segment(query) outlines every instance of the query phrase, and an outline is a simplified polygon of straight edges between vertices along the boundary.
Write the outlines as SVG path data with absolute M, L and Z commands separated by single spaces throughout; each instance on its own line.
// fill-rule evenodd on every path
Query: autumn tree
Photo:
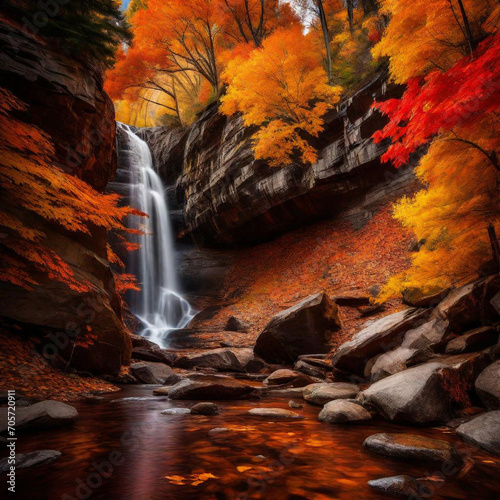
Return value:
M 8 91 L 0 88 L 0 181 L 0 188 L 2 192 L 2 205 L 0 211 L 0 227 L 3 234 L 0 243 L 2 257 L 0 261 L 0 280 L 31 290 L 38 284 L 37 275 L 62 282 L 78 292 L 85 292 L 91 289 L 91 284 L 78 279 L 69 265 L 53 250 L 47 245 L 45 229 L 47 223 L 57 224 L 69 232 L 90 234 L 89 226 L 98 226 L 122 232 L 126 230 L 123 224 L 124 218 L 131 214 L 144 215 L 127 207 L 119 207 L 119 196 L 98 193 L 82 180 L 66 173 L 55 165 L 54 148 L 48 136 L 38 129 L 22 120 L 27 107 Z
M 327 84 L 327 76 L 322 66 L 321 55 L 315 48 L 310 38 L 304 35 L 300 26 L 289 30 L 279 29 L 263 42 L 262 48 L 254 50 L 246 60 L 236 59 L 230 62 L 223 76 L 228 85 L 227 94 L 223 97 L 221 110 L 228 116 L 240 111 L 247 126 L 257 125 L 261 128 L 254 134 L 256 158 L 267 159 L 272 166 L 282 166 L 290 163 L 296 153 L 303 163 L 313 163 L 316 159 L 316 152 L 304 135 L 317 136 L 323 129 L 323 115 L 338 101 L 340 94 L 340 87 L 332 87 Z
M 497 31 L 499 8 L 494 6 L 487 10 L 482 2 L 471 4 L 464 2 L 465 12 L 476 48 L 470 55 L 469 36 L 461 18 L 440 11 L 426 13 L 424 17 L 435 27 L 436 18 L 449 22 L 449 29 L 441 40 L 428 39 L 424 29 L 420 35 L 426 38 L 427 48 L 415 47 L 413 37 L 404 42 L 399 38 L 400 49 L 390 55 L 391 72 L 397 81 L 408 81 L 406 91 L 401 99 L 392 99 L 375 106 L 389 117 L 389 122 L 383 130 L 373 135 L 376 141 L 391 139 L 392 144 L 383 158 L 398 167 L 407 163 L 413 153 L 430 142 L 430 146 L 415 171 L 425 187 L 413 197 L 405 197 L 396 204 L 394 211 L 396 218 L 414 231 L 416 236 L 424 245 L 413 256 L 409 271 L 391 278 L 380 299 L 392 296 L 407 288 L 418 288 L 429 291 L 462 283 L 477 274 L 479 268 L 495 255 L 491 243 L 491 228 L 498 224 L 500 217 L 498 201 L 500 169 L 498 160 L 500 141 L 498 136 L 500 103 L 500 73 L 498 69 L 498 59 L 500 55 L 500 35 Z M 406 7 L 406 3 L 391 2 L 396 23 L 404 22 L 398 16 Z M 386 36 L 381 41 L 382 47 L 392 46 L 394 33 L 391 19 Z M 408 63 L 408 46 L 417 49 L 416 59 Z M 479 25 L 474 22 L 480 11 L 483 23 Z M 477 46 L 477 33 L 483 33 L 483 41 Z M 440 62 L 436 64 L 427 60 L 425 54 Z

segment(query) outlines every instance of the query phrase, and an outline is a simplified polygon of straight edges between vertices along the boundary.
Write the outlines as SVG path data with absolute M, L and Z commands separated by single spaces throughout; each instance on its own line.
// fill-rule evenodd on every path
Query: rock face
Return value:
M 365 364 L 373 357 L 390 349 L 399 345 L 402 336 L 410 329 L 415 327 L 424 320 L 428 313 L 425 309 L 407 309 L 382 318 L 372 323 L 356 335 L 351 341 L 344 344 L 338 349 L 332 361 L 333 366 L 338 369 L 352 373 L 358 374 L 362 376 L 364 373 Z
M 370 413 L 360 405 L 354 402 L 339 399 L 328 402 L 321 411 L 318 416 L 318 419 L 322 422 L 333 424 L 337 424 L 357 422 L 369 420 L 372 418 Z
M 478 377 L 475 383 L 476 392 L 485 406 L 490 409 L 500 409 L 500 359 L 486 368 Z
M 98 191 L 103 191 L 116 169 L 114 112 L 111 99 L 103 92 L 101 70 L 90 58 L 78 62 L 63 55 L 61 50 L 50 47 L 43 40 L 4 22 L 0 22 L 0 85 L 11 91 L 29 106 L 30 121 L 49 135 L 55 147 L 56 161 L 66 171 L 86 181 Z M 79 235 L 65 231 L 57 226 L 46 223 L 43 228 L 47 235 L 47 242 L 70 266 L 78 278 L 92 283 L 93 291 L 83 295 L 76 293 L 63 284 L 45 279 L 31 292 L 3 283 L 0 288 L 0 316 L 24 324 L 33 331 L 53 335 L 54 339 L 50 341 L 51 352 L 66 360 L 71 358 L 71 365 L 79 370 L 101 374 L 116 374 L 122 365 L 130 362 L 131 343 L 121 319 L 121 303 L 115 287 L 106 252 L 107 237 L 106 231 L 97 227 L 91 229 L 91 235 Z M 71 357 L 73 332 L 84 329 L 89 325 L 99 336 L 90 348 L 76 347 Z
M 498 455 L 500 455 L 500 411 L 492 411 L 481 415 L 468 422 L 461 425 L 456 430 L 457 434 L 467 441 Z
M 280 363 L 295 362 L 300 355 L 328 352 L 328 345 L 333 333 L 341 327 L 337 305 L 323 293 L 312 296 L 292 307 L 275 315 L 267 325 L 259 336 L 254 349 L 255 353 L 268 362 Z
M 73 423 L 79 415 L 77 411 L 74 407 L 61 402 L 48 400 L 26 407 L 18 408 L 16 414 L 16 430 L 21 431 L 54 427 L 66 425 Z M 0 408 L 0 434 L 4 434 L 7 430 L 7 408 Z

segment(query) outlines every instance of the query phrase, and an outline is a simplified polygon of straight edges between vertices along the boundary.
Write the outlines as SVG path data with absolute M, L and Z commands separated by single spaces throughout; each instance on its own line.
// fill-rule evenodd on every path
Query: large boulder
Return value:
M 402 433 L 393 434 L 385 433 L 381 433 L 369 436 L 364 442 L 363 446 L 373 452 L 393 458 L 402 459 L 410 461 L 418 461 L 439 463 L 444 462 L 461 464 L 461 460 L 458 454 L 450 444 L 445 441 L 431 438 L 424 437 L 419 435 Z
M 314 381 L 311 377 L 302 373 L 287 369 L 279 369 L 271 374 L 264 380 L 263 385 L 281 385 L 285 384 L 291 387 L 302 387 L 306 386 L 310 384 Z
M 402 347 L 413 349 L 430 349 L 444 341 L 450 333 L 449 322 L 438 317 L 430 318 L 430 319 L 417 327 L 407 331 L 403 338 Z
M 175 354 L 166 350 L 162 349 L 156 344 L 141 336 L 137 335 L 131 335 L 132 345 L 132 358 L 138 360 L 156 362 L 164 363 L 172 365 L 176 358 Z
M 275 315 L 267 325 L 257 339 L 254 351 L 266 361 L 272 363 L 294 363 L 300 355 L 307 354 L 324 353 L 329 351 L 329 343 L 332 333 L 342 328 L 337 305 L 323 292 L 309 297 L 296 305 Z
M 171 367 L 163 363 L 149 362 L 140 362 L 134 363 L 130 366 L 130 371 L 133 376 L 142 383 L 147 384 L 173 384 L 179 381 L 182 378 L 174 372 Z
M 15 423 L 16 431 L 22 431 L 62 426 L 72 424 L 78 416 L 77 410 L 73 407 L 67 404 L 57 401 L 47 400 L 25 407 L 18 407 L 16 413 L 16 421 Z M 1 407 L 0 410 L 0 434 L 4 434 L 8 431 L 7 418 L 8 408 Z
M 500 455 L 500 411 L 491 411 L 483 414 L 459 426 L 456 431 L 458 435 L 468 442 L 485 449 L 495 454 Z
M 194 377 L 183 380 L 170 388 L 169 394 L 169 398 L 183 400 L 229 400 L 242 399 L 250 396 L 254 391 L 254 387 L 229 377 L 219 376 L 210 376 Z
M 466 352 L 477 351 L 493 345 L 497 343 L 499 336 L 497 331 L 492 327 L 486 326 L 475 329 L 449 341 L 446 346 L 445 351 L 448 354 L 458 354 Z
M 417 349 L 409 348 L 401 346 L 393 350 L 378 356 L 371 367 L 370 372 L 370 378 L 373 383 L 383 378 L 402 371 L 413 365 L 429 360 L 432 355 L 429 351 L 424 351 Z
M 400 372 L 378 381 L 360 394 L 360 399 L 374 407 L 387 420 L 404 423 L 425 424 L 436 422 L 445 422 L 451 419 L 457 409 L 471 406 L 469 395 L 472 391 L 473 384 L 478 375 L 490 361 L 490 356 L 484 353 L 469 354 L 439 358 L 435 361 L 426 363 Z
M 333 366 L 338 369 L 344 371 L 357 374 L 363 377 L 365 365 L 371 358 L 390 349 L 399 345 L 404 334 L 412 328 L 414 328 L 424 320 L 429 313 L 426 309 L 407 309 L 380 319 L 372 323 L 361 331 L 350 341 L 341 345 L 335 354 L 332 361 Z
M 476 392 L 485 406 L 490 409 L 500 409 L 500 359 L 489 366 L 482 372 L 480 374 L 476 380 L 475 384 Z
M 329 402 L 334 400 L 356 398 L 360 391 L 360 387 L 354 384 L 341 382 L 334 382 L 336 383 L 315 384 L 307 386 L 307 390 L 303 392 L 303 398 L 308 402 L 317 405 L 322 406 Z
M 175 361 L 174 366 L 185 369 L 204 368 L 209 368 L 217 371 L 238 372 L 243 372 L 244 370 L 238 358 L 230 348 L 216 348 L 218 349 L 209 350 L 201 352 L 189 353 L 181 356 Z
M 372 418 L 371 414 L 359 404 L 355 402 L 338 399 L 328 402 L 322 409 L 318 416 L 319 421 L 334 424 L 359 422 L 369 420 Z

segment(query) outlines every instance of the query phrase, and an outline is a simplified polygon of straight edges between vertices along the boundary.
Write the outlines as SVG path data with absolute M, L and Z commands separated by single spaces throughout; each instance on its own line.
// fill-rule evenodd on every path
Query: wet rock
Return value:
M 164 387 L 157 388 L 153 390 L 153 395 L 158 396 L 168 396 L 170 390 L 172 386 L 162 386 Z
M 174 415 L 178 415 L 191 414 L 191 410 L 188 408 L 171 408 L 161 411 L 161 414 Z
M 339 399 L 343 399 L 356 398 L 360 391 L 359 386 L 350 383 L 334 382 L 336 383 L 321 384 L 309 389 L 303 393 L 303 396 L 306 401 L 313 404 L 322 406 L 331 401 Z
M 287 384 L 293 387 L 303 387 L 313 382 L 312 378 L 302 373 L 286 369 L 281 369 L 274 372 L 270 375 L 264 380 L 263 384 L 267 386 L 274 385 L 282 385 Z
M 481 320 L 485 321 L 489 319 L 496 320 L 498 315 L 489 301 L 497 294 L 500 288 L 500 275 L 495 275 L 487 278 L 478 280 L 466 285 L 451 291 L 447 296 L 436 308 L 433 312 L 433 317 L 438 317 L 449 322 L 451 331 L 457 333 L 469 328 L 476 326 Z
M 432 356 L 431 351 L 425 351 L 404 347 L 398 347 L 398 348 L 378 356 L 370 370 L 370 378 L 372 382 L 375 382 L 389 376 L 407 369 L 409 366 L 429 360 Z
M 50 464 L 56 460 L 61 456 L 61 452 L 53 450 L 41 450 L 23 454 L 15 454 L 15 465 L 16 469 L 22 469 Z M 8 462 L 8 458 L 4 458 L 0 460 L 0 474 L 9 471 L 11 466 Z
M 293 409 L 299 409 L 303 407 L 304 406 L 292 400 L 290 400 L 288 404 L 289 407 Z
M 371 414 L 359 404 L 341 399 L 337 399 L 326 403 L 318 416 L 319 421 L 334 424 L 365 421 L 372 418 Z
M 361 331 L 350 341 L 341 345 L 333 357 L 332 364 L 337 369 L 362 376 L 364 372 L 364 368 L 369 359 L 393 347 L 398 346 L 403 336 L 410 328 L 414 327 L 423 322 L 424 318 L 428 315 L 428 311 L 424 309 L 408 309 L 385 317 L 372 323 Z
M 261 389 L 259 394 L 263 397 L 278 398 L 301 398 L 303 394 L 303 387 L 295 388 L 291 387 L 275 389 L 271 387 Z
M 468 395 L 472 388 L 475 380 L 478 375 L 489 362 L 490 357 L 483 353 L 477 353 L 454 356 L 442 357 L 435 361 L 423 364 L 403 371 L 376 382 L 360 394 L 360 399 L 364 402 L 368 402 L 385 418 L 392 421 L 417 424 L 426 424 L 434 422 L 446 422 L 452 418 L 455 409 L 471 405 Z
M 293 370 L 301 372 L 309 376 L 322 379 L 326 378 L 329 371 L 331 371 L 331 366 L 327 364 L 327 367 L 322 367 L 316 366 L 309 362 L 309 360 L 298 360 L 294 365 Z
M 217 428 L 211 429 L 208 433 L 210 437 L 219 437 L 226 436 L 233 432 L 231 429 L 223 427 L 219 428 Z
M 209 402 L 203 402 L 195 405 L 191 408 L 191 414 L 196 414 L 201 415 L 210 416 L 218 414 L 219 410 L 217 405 L 213 403 Z
M 249 415 L 268 418 L 272 420 L 277 419 L 302 419 L 302 416 L 292 411 L 278 408 L 255 408 L 248 411 Z
M 170 365 L 174 363 L 176 358 L 175 354 L 163 349 L 151 342 L 148 342 L 148 344 L 143 346 L 133 347 L 132 352 L 132 358 L 136 360 L 164 363 Z
M 254 391 L 253 387 L 228 377 L 218 376 L 205 376 L 197 378 L 186 379 L 171 387 L 169 394 L 170 399 L 197 400 L 204 400 L 208 399 L 217 400 L 228 400 L 241 399 L 250 396 Z
M 500 411 L 492 411 L 483 414 L 458 427 L 456 431 L 458 435 L 468 442 L 485 449 L 494 454 L 500 455 Z
M 235 354 L 231 348 L 219 348 L 217 349 L 209 350 L 199 353 L 189 353 L 179 357 L 173 365 L 184 369 L 205 368 L 209 368 L 217 371 L 238 372 L 245 371 Z
M 17 408 L 16 415 L 16 431 L 40 429 L 68 425 L 74 422 L 78 416 L 77 410 L 73 407 L 67 404 L 57 401 L 47 400 L 25 407 Z M 8 409 L 3 407 L 0 410 L 0 434 L 4 434 L 8 430 L 7 421 L 7 417 Z
M 476 380 L 475 385 L 476 391 L 484 405 L 489 409 L 500 409 L 500 360 L 499 360 L 488 366 L 484 371 L 482 371 Z
M 467 352 L 478 351 L 493 345 L 497 343 L 499 335 L 497 331 L 492 327 L 482 327 L 473 330 L 453 339 L 447 343 L 445 350 L 446 354 L 458 354 Z
M 149 362 L 139 362 L 137 363 L 133 363 L 130 367 L 130 371 L 133 376 L 141 382 L 145 384 L 168 384 L 170 385 L 178 382 L 182 378 L 174 372 L 171 367 L 163 363 Z
M 246 322 L 233 316 L 230 316 L 226 324 L 225 329 L 226 331 L 247 332 L 249 331 L 250 327 L 249 323 Z
M 428 498 L 429 491 L 416 479 L 410 476 L 404 475 L 400 475 L 398 476 L 389 477 L 368 481 L 368 485 L 373 489 L 379 493 L 395 497 L 406 498 Z
M 393 458 L 419 462 L 428 462 L 439 463 L 443 462 L 461 464 L 462 462 L 458 454 L 450 444 L 445 441 L 407 433 L 395 434 L 381 433 L 370 436 L 364 441 L 363 446 L 373 452 Z
M 309 297 L 298 304 L 275 315 L 267 325 L 257 339 L 254 351 L 266 361 L 272 363 L 294 363 L 301 354 L 326 353 L 329 348 L 328 344 L 334 332 L 341 328 L 341 324 L 337 305 L 325 294 L 321 293 Z

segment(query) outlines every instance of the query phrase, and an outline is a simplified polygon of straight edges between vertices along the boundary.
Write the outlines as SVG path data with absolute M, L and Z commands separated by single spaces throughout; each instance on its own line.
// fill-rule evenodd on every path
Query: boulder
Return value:
M 432 495 L 433 489 L 429 488 L 426 484 L 410 476 L 404 475 L 400 475 L 368 481 L 368 485 L 377 492 L 387 496 L 397 497 L 410 499 L 425 498 L 430 498 Z
M 321 367 L 313 364 L 308 361 L 310 360 L 298 360 L 294 365 L 294 370 L 301 372 L 309 376 L 317 378 L 322 378 L 322 379 L 326 378 L 328 372 L 331 371 L 331 365 L 325 363 L 326 367 Z
M 176 358 L 176 355 L 172 352 L 162 349 L 156 344 L 150 341 L 146 338 L 138 335 L 131 335 L 132 345 L 132 358 L 138 360 L 155 362 L 159 362 L 172 365 Z
M 323 292 L 309 297 L 296 305 L 275 315 L 267 325 L 257 339 L 254 351 L 266 361 L 272 363 L 294 363 L 301 354 L 327 353 L 329 349 L 329 342 L 333 333 L 341 328 L 341 324 L 337 305 Z
M 429 349 L 441 343 L 449 334 L 450 330 L 448 321 L 447 321 L 437 317 L 436 318 L 432 318 L 420 325 L 406 332 L 401 345 L 403 347 L 411 349 Z
M 246 322 L 233 316 L 230 316 L 226 324 L 225 329 L 226 331 L 247 332 L 249 331 L 250 327 L 249 323 Z
M 279 419 L 302 419 L 302 416 L 292 411 L 279 408 L 255 408 L 248 411 L 248 415 L 268 418 L 272 420 Z
M 339 382 L 336 383 L 320 384 L 313 388 L 303 393 L 303 398 L 308 402 L 317 405 L 322 406 L 329 402 L 334 400 L 356 398 L 360 391 L 360 387 L 354 384 Z
M 500 360 L 499 360 L 488 366 L 484 371 L 482 371 L 476 380 L 475 384 L 476 392 L 487 409 L 500 409 Z
M 202 402 L 195 405 L 191 408 L 191 414 L 196 414 L 201 415 L 210 416 L 218 414 L 219 409 L 217 405 L 213 403 L 209 402 Z
M 260 373 L 265 371 L 269 369 L 269 365 L 264 361 L 260 358 L 255 355 L 252 348 L 233 348 L 231 350 L 236 357 L 240 365 L 242 370 L 247 373 Z
M 130 371 L 133 376 L 142 383 L 147 384 L 168 384 L 170 385 L 178 382 L 182 378 L 174 372 L 171 367 L 163 363 L 149 362 L 139 362 L 131 365 L 130 367 Z
M 456 431 L 458 435 L 468 442 L 485 449 L 494 454 L 500 455 L 500 411 L 491 411 L 483 414 L 459 426 Z
M 437 305 L 447 296 L 451 289 L 446 289 L 444 290 L 440 289 L 433 292 L 424 293 L 421 289 L 415 288 L 411 288 L 404 290 L 402 294 L 403 298 L 403 302 L 408 305 L 414 307 L 433 307 Z
M 421 436 L 413 434 L 399 433 L 390 434 L 388 433 L 381 433 L 369 436 L 364 442 L 363 446 L 373 452 L 393 458 L 407 460 L 413 462 L 430 462 L 437 463 L 446 462 L 450 463 L 461 464 L 462 461 L 459 455 L 450 444 L 445 441 Z
M 351 373 L 355 373 L 361 376 L 363 375 L 365 365 L 371 358 L 392 348 L 398 346 L 404 334 L 410 329 L 423 322 L 424 318 L 428 315 L 428 311 L 424 309 L 407 309 L 374 321 L 361 331 L 350 341 L 341 345 L 335 354 L 332 361 L 333 367 Z
M 78 416 L 77 410 L 73 407 L 67 404 L 57 401 L 47 400 L 25 407 L 17 408 L 16 415 L 16 431 L 21 431 L 47 428 L 68 425 L 74 422 Z M 2 407 L 0 410 L 0 434 L 5 434 L 8 428 L 7 423 L 7 417 L 8 409 Z
M 336 399 L 327 403 L 320 412 L 318 416 L 319 421 L 333 424 L 337 424 L 355 422 L 365 421 L 373 418 L 367 410 L 357 403 L 340 399 Z
M 404 347 L 398 347 L 398 348 L 378 356 L 371 367 L 370 374 L 371 381 L 374 382 L 386 377 L 402 371 L 408 368 L 409 366 L 429 360 L 432 355 L 429 351 L 425 351 Z
M 232 349 L 228 348 L 218 348 L 216 349 L 193 353 L 189 353 L 181 356 L 175 361 L 174 366 L 185 369 L 204 368 L 209 368 L 217 371 L 238 372 L 243 372 L 244 369 Z
M 493 297 L 500 291 L 500 275 L 495 275 L 484 279 L 480 279 L 461 287 L 451 291 L 447 296 L 436 308 L 431 315 L 434 317 L 438 317 L 449 322 L 450 329 L 455 333 L 463 332 L 468 328 L 477 326 L 481 321 L 492 320 L 498 320 L 498 314 L 490 302 Z
M 476 353 L 455 356 L 441 357 L 435 361 L 426 363 L 400 372 L 378 381 L 361 393 L 359 397 L 362 401 L 370 404 L 387 420 L 405 423 L 420 424 L 427 424 L 435 422 L 445 422 L 451 420 L 456 409 L 471 406 L 469 394 L 478 375 L 490 361 L 490 357 L 484 353 Z
M 254 387 L 228 377 L 220 376 L 205 376 L 189 379 L 185 379 L 170 388 L 169 395 L 170 399 L 183 400 L 204 400 L 208 399 L 217 400 L 229 400 L 242 399 L 251 395 L 254 391 Z
M 56 460 L 61 456 L 61 452 L 53 450 L 41 450 L 23 454 L 15 454 L 15 465 L 16 469 L 21 469 L 49 464 Z M 0 473 L 4 473 L 10 470 L 10 465 L 7 458 L 0 459 Z
M 475 329 L 449 341 L 446 346 L 445 351 L 448 354 L 458 354 L 468 352 L 477 351 L 486 348 L 495 344 L 498 342 L 499 334 L 493 327 L 487 326 Z
M 303 387 L 308 385 L 312 383 L 313 379 L 305 374 L 287 369 L 281 369 L 275 371 L 264 380 L 263 384 L 267 386 L 268 385 L 281 385 L 286 384 L 292 387 Z
M 153 390 L 153 395 L 158 396 L 168 396 L 171 386 L 162 386 L 164 387 L 157 388 Z

